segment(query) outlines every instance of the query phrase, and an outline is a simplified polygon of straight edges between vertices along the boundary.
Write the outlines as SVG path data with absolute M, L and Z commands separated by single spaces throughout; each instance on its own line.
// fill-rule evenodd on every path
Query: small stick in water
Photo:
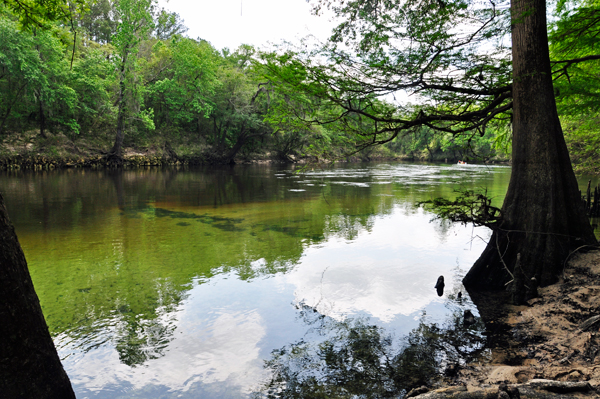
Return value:
M 442 276 L 441 275 L 438 279 L 436 284 L 434 288 L 436 288 L 438 296 L 442 297 L 444 290 L 445 285 L 444 282 L 444 277 Z

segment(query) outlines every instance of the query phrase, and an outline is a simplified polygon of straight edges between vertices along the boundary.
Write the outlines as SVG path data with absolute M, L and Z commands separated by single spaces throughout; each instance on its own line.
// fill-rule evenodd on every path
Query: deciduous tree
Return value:
M 220 84 L 215 92 L 214 99 L 214 107 L 210 115 L 212 126 L 212 136 L 210 140 L 221 162 L 233 163 L 235 157 L 241 150 L 257 140 L 269 134 L 271 130 L 264 122 L 264 118 L 268 105 L 268 88 L 265 82 L 261 82 L 253 61 L 255 50 L 250 46 L 243 45 L 232 53 L 225 52 L 219 71 L 218 77 Z
M 34 35 L 30 32 L 19 30 L 18 23 L 0 15 L 0 87 L 4 95 L 0 98 L 0 135 L 11 119 L 22 128 L 24 119 L 35 119 L 43 137 L 46 127 L 59 127 L 65 130 L 78 131 L 78 126 L 74 118 L 77 96 L 73 89 L 69 86 L 70 74 L 68 63 L 64 55 L 64 45 L 48 30 L 41 30 Z
M 113 38 L 112 42 L 116 49 L 115 67 L 119 84 L 116 103 L 118 104 L 116 132 L 114 145 L 109 154 L 109 159 L 116 164 L 122 163 L 122 150 L 127 120 L 135 117 L 153 128 L 153 122 L 151 116 L 141 108 L 142 97 L 139 93 L 144 86 L 139 80 L 141 76 L 138 70 L 138 52 L 141 41 L 148 37 L 153 28 L 152 12 L 154 5 L 154 0 L 118 0 L 115 8 L 116 18 L 119 22 L 116 34 Z
M 558 116 L 553 89 L 548 44 L 545 0 L 513 0 L 511 7 L 513 22 L 512 34 L 513 96 L 513 131 L 512 176 L 502 209 L 502 221 L 494 232 L 484 252 L 463 280 L 469 287 L 488 286 L 499 288 L 509 279 L 508 272 L 512 271 L 513 277 L 521 273 L 524 281 L 534 278 L 542 285 L 554 283 L 562 271 L 565 260 L 571 251 L 583 246 L 597 244 L 582 203 Z M 515 269 L 517 255 L 521 254 L 520 269 Z
M 156 125 L 165 128 L 173 127 L 193 131 L 197 130 L 198 120 L 208 118 L 213 109 L 213 97 L 216 88 L 220 83 L 217 78 L 217 68 L 220 60 L 217 52 L 208 42 L 179 37 L 174 37 L 165 43 L 161 41 L 155 44 L 153 52 L 153 60 L 148 72 L 148 104 L 154 108 Z

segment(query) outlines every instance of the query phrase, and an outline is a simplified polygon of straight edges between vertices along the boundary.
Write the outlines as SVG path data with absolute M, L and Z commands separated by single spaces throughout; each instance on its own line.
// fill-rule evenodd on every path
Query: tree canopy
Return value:
M 146 145 L 150 142 L 174 142 L 177 153 L 201 152 L 210 162 L 229 162 L 234 157 L 269 156 L 288 161 L 309 156 L 332 160 L 352 154 L 366 160 L 373 156 L 428 160 L 487 159 L 507 160 L 510 156 L 512 109 L 512 57 L 510 5 L 506 2 L 438 0 L 315 2 L 315 13 L 330 9 L 340 21 L 327 42 L 317 47 L 291 46 L 260 51 L 241 48 L 220 52 L 207 41 L 185 37 L 186 27 L 180 16 L 149 2 L 144 3 L 144 24 L 138 24 L 126 15 L 141 15 L 139 2 L 101 0 L 94 2 L 61 3 L 17 2 L 5 0 L 1 9 L 2 19 L 22 43 L 38 40 L 40 35 L 53 36 L 53 51 L 63 57 L 48 59 L 41 53 L 27 65 L 48 71 L 53 70 L 52 87 L 42 89 L 40 80 L 20 90 L 19 72 L 0 74 L 0 85 L 9 88 L 0 109 L 3 134 L 11 134 L 37 128 L 43 133 L 64 134 L 70 139 L 91 138 L 103 140 L 120 130 L 125 146 Z M 556 99 L 571 153 L 580 170 L 595 170 L 595 118 L 596 66 L 594 37 L 596 4 L 592 2 L 561 2 L 556 6 L 549 30 Z M 249 101 L 258 93 L 252 108 L 237 102 L 245 90 Z M 245 66 L 231 64 L 233 54 L 246 54 Z M 237 90 L 228 100 L 225 91 L 232 88 L 236 70 Z M 2 70 L 11 71 L 16 61 L 2 61 Z M 16 54 L 7 48 L 1 55 L 6 60 Z M 253 133 L 249 134 L 244 120 L 251 122 Z M 125 41 L 129 27 L 137 32 Z M 34 14 L 34 4 L 42 8 Z
M 571 156 L 578 170 L 586 172 L 597 173 L 599 169 L 594 160 L 600 156 L 598 149 L 600 144 L 597 133 L 598 111 L 599 113 L 600 82 L 598 78 L 600 70 L 600 40 L 597 35 L 599 29 L 598 20 L 600 4 L 596 1 L 586 1 L 582 2 L 560 2 L 556 9 L 556 20 L 551 26 L 549 38 L 556 98 L 567 141 L 571 151 Z
M 453 134 L 473 131 L 483 135 L 487 126 L 501 120 L 505 125 L 510 119 L 511 100 L 510 45 L 507 40 L 510 24 L 507 4 L 486 3 L 465 1 L 384 1 L 376 2 L 356 0 L 339 4 L 332 2 L 320 2 L 319 6 L 329 6 L 342 20 L 325 46 L 311 51 L 290 52 L 277 56 L 269 55 L 266 60 L 272 78 L 283 86 L 290 86 L 289 94 L 297 90 L 309 94 L 312 101 L 318 101 L 313 113 L 307 114 L 304 119 L 320 123 L 336 123 L 353 134 L 359 148 L 371 145 L 387 143 L 406 133 L 422 127 Z M 365 124 L 356 122 L 366 118 L 373 122 L 365 130 Z M 406 101 L 414 98 L 412 105 Z M 393 101 L 402 96 L 401 101 Z

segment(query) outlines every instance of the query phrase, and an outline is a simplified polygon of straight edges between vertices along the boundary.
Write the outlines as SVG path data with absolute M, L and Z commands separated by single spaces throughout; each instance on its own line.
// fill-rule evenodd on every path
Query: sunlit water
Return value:
M 490 233 L 486 229 L 431 221 L 433 216 L 416 207 L 415 202 L 452 194 L 456 188 L 485 188 L 500 206 L 511 173 L 505 166 L 381 164 L 367 164 L 301 171 L 276 166 L 243 166 L 189 170 L 137 170 L 120 172 L 71 170 L 42 173 L 6 173 L 0 176 L 0 188 L 24 250 L 48 325 L 78 398 L 245 398 L 262 391 L 276 372 L 296 370 L 296 376 L 313 373 L 320 379 L 327 370 L 315 366 L 324 347 L 349 340 L 353 331 L 378 331 L 390 352 L 407 346 L 407 334 L 456 321 L 465 308 L 475 310 L 467 297 L 457 298 L 462 277 L 481 252 Z M 439 275 L 446 276 L 446 292 L 440 298 L 433 287 Z

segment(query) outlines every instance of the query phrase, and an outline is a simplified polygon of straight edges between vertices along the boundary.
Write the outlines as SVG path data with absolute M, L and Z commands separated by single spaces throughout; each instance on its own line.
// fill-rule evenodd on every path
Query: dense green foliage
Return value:
M 508 29 L 506 8 L 458 2 L 448 3 L 432 1 L 426 11 L 409 2 L 401 9 L 393 2 L 383 2 L 371 10 L 364 1 L 356 0 L 339 7 L 322 1 L 316 8 L 329 6 L 346 20 L 335 29 L 329 42 L 320 49 L 260 52 L 247 45 L 234 50 L 216 50 L 209 42 L 184 36 L 187 29 L 179 15 L 157 7 L 156 1 L 102 0 L 91 2 L 62 3 L 16 2 L 5 0 L 0 7 L 0 135 L 3 141 L 31 131 L 43 138 L 59 135 L 71 141 L 95 141 L 103 152 L 121 153 L 120 147 L 173 147 L 177 156 L 197 156 L 207 161 L 230 162 L 242 158 L 271 158 L 290 162 L 301 157 L 339 159 L 352 155 L 361 159 L 380 157 L 431 160 L 508 160 L 511 140 L 510 46 L 505 45 Z M 596 1 L 561 3 L 556 7 L 555 21 L 550 30 L 557 99 L 573 157 L 582 170 L 596 170 L 597 149 L 598 75 Z M 461 35 L 438 35 L 432 25 L 451 27 L 459 19 L 472 28 Z M 395 101 L 412 90 L 416 104 Z M 480 51 L 494 41 L 496 51 Z M 409 40 L 417 32 L 420 40 Z M 440 73 L 455 69 L 461 73 Z
M 511 119 L 511 103 L 510 47 L 504 44 L 509 25 L 507 6 L 483 5 L 475 2 L 459 1 L 448 3 L 422 0 L 372 2 L 360 0 L 347 2 L 322 1 L 318 4 L 329 7 L 343 22 L 335 29 L 329 41 L 322 47 L 264 57 L 270 79 L 293 99 L 284 111 L 311 123 L 319 124 L 341 134 L 357 149 L 386 144 L 393 148 L 409 152 L 419 149 L 428 159 L 437 152 L 459 148 L 474 154 L 488 155 L 491 145 Z M 454 27 L 458 25 L 462 27 L 458 32 Z M 405 97 L 396 101 L 397 96 Z
M 600 106 L 600 49 L 599 29 L 600 2 L 593 0 L 579 2 L 560 1 L 555 13 L 557 18 L 551 29 L 550 39 L 554 73 L 554 83 L 557 102 L 566 137 L 574 163 L 580 171 L 596 173 L 600 173 L 599 157 L 600 136 L 598 126 Z

